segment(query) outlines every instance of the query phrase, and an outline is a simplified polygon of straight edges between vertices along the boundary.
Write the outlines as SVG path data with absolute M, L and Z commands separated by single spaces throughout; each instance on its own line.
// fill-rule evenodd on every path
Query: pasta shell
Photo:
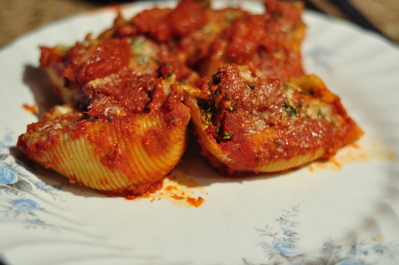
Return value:
M 71 182 L 78 183 L 97 190 L 108 191 L 110 195 L 129 191 L 136 195 L 146 192 L 172 170 L 180 160 L 186 148 L 187 138 L 186 128 L 190 118 L 189 110 L 181 103 L 172 112 L 166 114 L 160 111 L 123 116 L 117 116 L 110 120 L 100 118 L 92 120 L 83 118 L 83 114 L 67 106 L 57 106 L 40 121 L 28 126 L 28 131 L 19 137 L 18 146 L 29 158 L 45 167 L 50 168 L 69 178 Z
M 187 96 L 185 102 L 190 109 L 195 132 L 201 147 L 202 154 L 206 156 L 213 167 L 217 168 L 224 173 L 233 174 L 252 172 L 273 172 L 285 170 L 303 165 L 321 157 L 329 157 L 335 154 L 338 149 L 360 137 L 364 133 L 347 114 L 338 97 L 330 92 L 325 85 L 317 76 L 311 75 L 294 78 L 284 83 L 269 79 L 257 70 L 248 66 L 240 66 L 232 65 L 223 67 L 214 76 L 214 80 L 210 87 L 210 94 L 206 100 Z

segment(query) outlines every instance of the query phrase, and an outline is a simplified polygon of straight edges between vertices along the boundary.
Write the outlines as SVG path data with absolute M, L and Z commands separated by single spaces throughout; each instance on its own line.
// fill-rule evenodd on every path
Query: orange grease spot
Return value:
M 171 197 L 174 199 L 179 200 L 183 200 L 184 198 L 184 197 L 176 195 L 177 194 L 173 194 Z
M 329 162 L 333 164 L 339 169 L 343 168 L 342 167 L 342 165 L 337 161 L 335 157 L 331 157 L 330 159 L 329 157 Z
M 385 239 L 384 236 L 380 235 L 375 236 L 377 237 L 372 237 L 371 240 L 376 241 L 383 241 Z
M 344 147 L 333 157 L 328 160 L 323 162 L 317 161 L 309 165 L 309 171 L 314 172 L 321 170 L 327 169 L 332 170 L 340 170 L 346 164 L 354 162 L 368 162 L 374 159 L 377 159 L 383 161 L 395 161 L 395 154 L 391 148 L 387 145 L 381 141 L 375 139 L 371 139 L 366 137 L 362 137 L 361 139 Z
M 156 192 L 147 194 L 144 196 L 139 197 L 142 198 L 149 198 L 150 202 L 162 200 L 166 199 L 177 206 L 186 207 L 198 207 L 202 205 L 206 200 L 202 197 L 207 194 L 204 188 L 198 185 L 194 178 L 188 176 L 184 173 L 180 172 L 173 172 L 171 175 L 164 179 L 162 188 Z
M 38 113 L 38 106 L 36 104 L 32 105 L 27 104 L 23 104 L 22 108 L 23 106 L 23 110 L 24 109 L 33 114 L 37 115 Z
M 189 203 L 193 206 L 195 207 L 199 207 L 204 201 L 205 200 L 201 197 L 197 197 L 199 198 L 194 199 L 196 198 L 188 198 L 186 199 L 188 203 Z
M 177 190 L 176 186 L 169 186 L 164 189 L 168 191 L 174 190 Z

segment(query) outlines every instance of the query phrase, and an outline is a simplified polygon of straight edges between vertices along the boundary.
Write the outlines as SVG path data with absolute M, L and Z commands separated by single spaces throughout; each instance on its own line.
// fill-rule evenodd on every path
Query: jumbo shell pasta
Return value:
M 47 168 L 52 169 L 69 178 L 72 183 L 78 183 L 97 190 L 106 191 L 110 194 L 122 194 L 139 195 L 146 192 L 172 170 L 179 161 L 186 148 L 187 136 L 187 126 L 190 116 L 187 108 L 181 103 L 171 111 L 166 113 L 160 110 L 153 111 L 149 113 L 131 114 L 123 116 L 114 116 L 111 120 L 104 117 L 93 119 L 84 118 L 83 114 L 68 106 L 57 106 L 40 121 L 28 126 L 28 131 L 19 138 L 18 146 L 29 158 Z
M 143 194 L 149 190 L 161 180 L 177 165 L 186 148 L 187 136 L 187 127 L 190 120 L 190 110 L 180 101 L 182 90 L 179 84 L 156 78 L 122 71 L 120 73 L 91 81 L 82 87 L 80 93 L 82 98 L 89 102 L 83 111 L 68 105 L 55 107 L 42 118 L 39 122 L 28 125 L 28 131 L 20 136 L 17 146 L 31 159 L 45 167 L 50 168 L 69 178 L 71 182 L 78 183 L 97 190 L 106 191 L 108 195 L 117 194 L 128 194 L 132 196 Z
M 192 118 L 195 130 L 202 152 L 214 167 L 225 173 L 234 174 L 247 172 L 270 172 L 281 171 L 300 166 L 319 158 L 326 158 L 334 155 L 339 148 L 357 139 L 363 132 L 346 113 L 337 96 L 331 93 L 317 76 L 311 75 L 294 78 L 282 83 L 275 79 L 268 78 L 252 66 L 229 65 L 221 68 L 214 76 L 209 88 L 209 96 L 205 99 L 196 100 L 189 96 L 186 101 L 192 111 Z

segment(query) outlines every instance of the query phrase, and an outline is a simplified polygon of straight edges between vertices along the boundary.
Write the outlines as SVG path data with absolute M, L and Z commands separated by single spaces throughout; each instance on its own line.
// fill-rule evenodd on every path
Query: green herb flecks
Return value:
M 289 104 L 286 100 L 284 103 L 284 108 L 287 114 L 292 117 L 297 117 L 297 110 L 293 107 L 290 105 Z

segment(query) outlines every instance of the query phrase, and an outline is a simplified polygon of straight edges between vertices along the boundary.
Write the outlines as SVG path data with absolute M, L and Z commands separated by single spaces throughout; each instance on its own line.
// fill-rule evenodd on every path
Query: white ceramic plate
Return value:
M 376 35 L 364 31 L 350 24 L 309 12 L 303 16 L 308 26 L 308 35 L 303 47 L 304 61 L 307 72 L 320 75 L 332 91 L 340 96 L 349 113 L 365 131 L 365 136 L 354 145 L 342 149 L 332 161 L 325 163 L 314 163 L 295 171 L 279 174 L 238 179 L 222 178 L 200 158 L 194 144 L 181 163 L 165 182 L 163 190 L 147 197 L 134 200 L 104 197 L 89 189 L 69 184 L 65 178 L 26 162 L 15 149 L 17 137 L 25 131 L 27 124 L 38 119 L 22 105 L 50 106 L 47 98 L 38 92 L 38 87 L 48 87 L 41 71 L 37 69 L 39 56 L 38 45 L 72 44 L 91 32 L 95 34 L 110 26 L 115 15 L 114 10 L 106 9 L 82 14 L 51 24 L 24 36 L 1 50 L 0 55 L 0 258 L 10 264 L 97 264 L 294 264 L 399 264 L 399 167 L 394 158 L 399 152 L 399 49 Z M 125 15 L 129 16 L 153 4 L 148 2 L 126 6 Z M 259 12 L 258 5 L 248 1 L 246 8 Z M 200 197 L 205 200 L 198 208 L 193 205 Z

